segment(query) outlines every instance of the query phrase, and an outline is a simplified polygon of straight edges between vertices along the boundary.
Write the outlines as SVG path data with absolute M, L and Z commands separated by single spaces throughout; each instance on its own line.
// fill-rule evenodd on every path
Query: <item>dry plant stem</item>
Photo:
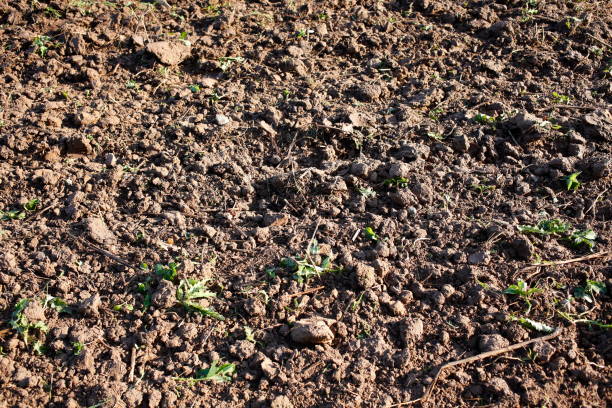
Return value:
M 87 246 L 91 247 L 99 253 L 133 270 L 138 270 L 128 262 L 109 252 L 80 237 L 78 237 L 70 233 L 68 233 L 72 238 L 82 243 Z
M 316 292 L 324 288 L 324 286 L 320 286 L 312 288 L 293 294 L 289 295 L 289 298 L 291 298 L 299 296 Z
M 611 254 L 611 251 L 603 251 L 601 252 L 576 258 L 566 260 L 551 262 L 533 264 L 523 269 L 526 270 L 542 267 L 560 265 L 572 263 L 579 262 L 587 260 L 599 258 L 607 256 Z
M 136 361 L 136 346 L 133 346 L 132 348 L 130 362 L 130 369 L 128 379 L 129 383 L 133 382 L 134 378 L 135 365 Z
M 442 372 L 447 368 L 476 361 L 495 356 L 519 349 L 534 343 L 543 341 L 547 341 L 561 335 L 561 329 L 556 329 L 553 333 L 533 339 L 515 344 L 495 350 L 486 352 L 473 356 L 458 360 L 443 364 L 438 370 L 432 382 L 427 389 L 423 396 L 414 400 L 389 406 L 389 408 L 404 406 L 413 404 L 419 402 L 423 403 L 429 398 Z

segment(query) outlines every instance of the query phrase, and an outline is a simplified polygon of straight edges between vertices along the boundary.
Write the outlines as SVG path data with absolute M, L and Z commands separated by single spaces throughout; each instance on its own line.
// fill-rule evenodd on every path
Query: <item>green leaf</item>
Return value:
M 40 200 L 38 199 L 34 199 L 30 200 L 23 206 L 25 210 L 30 211 L 35 211 L 39 204 L 40 204 Z
M 176 381 L 183 381 L 195 383 L 201 381 L 228 382 L 232 380 L 232 376 L 236 373 L 236 368 L 234 364 L 228 363 L 222 364 L 218 361 L 213 361 L 212 365 L 209 368 L 200 370 L 197 372 L 195 378 L 173 377 Z
M 197 303 L 189 301 L 180 302 L 187 310 L 199 313 L 205 316 L 213 318 L 222 321 L 226 320 L 224 316 L 210 308 L 207 308 Z
M 568 239 L 569 239 L 572 246 L 577 248 L 580 247 L 588 247 L 591 251 L 595 245 L 595 241 L 597 238 L 597 234 L 593 230 L 587 229 L 589 230 L 578 230 L 574 231 Z
M 528 328 L 540 332 L 547 333 L 551 333 L 556 329 L 552 327 L 545 324 L 528 318 L 520 317 L 510 316 L 510 320 L 515 321 Z
M 578 180 L 578 176 L 582 173 L 580 171 L 571 174 L 562 178 L 562 180 L 564 180 L 566 184 L 567 191 L 575 191 L 583 184 Z
M 548 220 L 542 220 L 535 226 L 521 225 L 517 226 L 519 231 L 525 233 L 535 233 L 545 235 L 556 234 L 563 233 L 567 231 L 571 228 L 571 224 L 565 223 L 558 219 L 552 219 Z
M 156 264 L 154 268 L 155 273 L 160 276 L 164 279 L 170 281 L 174 281 L 178 274 L 177 270 L 179 265 L 171 261 L 168 265 Z

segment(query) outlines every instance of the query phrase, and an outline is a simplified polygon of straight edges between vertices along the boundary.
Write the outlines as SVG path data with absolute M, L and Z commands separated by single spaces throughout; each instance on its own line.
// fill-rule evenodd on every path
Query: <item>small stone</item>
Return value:
M 352 88 L 352 93 L 356 99 L 362 102 L 372 102 L 380 98 L 383 92 L 382 88 L 378 85 L 374 84 L 364 83 L 357 85 Z
M 508 396 L 513 394 L 508 384 L 503 378 L 499 377 L 493 377 L 487 384 L 488 388 L 496 394 L 504 396 Z
M 389 176 L 390 178 L 401 177 L 408 178 L 413 172 L 408 164 L 404 163 L 394 163 L 390 166 L 389 171 Z
M 177 226 L 182 229 L 186 228 L 186 220 L 182 213 L 178 211 L 168 211 L 162 214 L 162 216 L 166 219 L 173 225 Z
M 78 308 L 79 312 L 83 314 L 83 315 L 95 317 L 99 315 L 99 308 L 101 304 L 101 299 L 98 293 L 84 300 L 78 304 Z
M 496 350 L 509 346 L 509 341 L 501 335 L 497 334 L 492 334 L 490 335 L 484 335 L 480 336 L 479 343 L 479 348 L 481 352 L 484 352 Z
M 331 343 L 335 336 L 327 324 L 323 319 L 315 318 L 308 318 L 297 321 L 290 332 L 291 339 L 296 343 L 308 345 Z
M 453 148 L 455 151 L 460 152 L 467 152 L 470 146 L 470 143 L 468 137 L 464 134 L 460 133 L 460 134 L 455 135 L 452 140 Z
M 168 308 L 173 306 L 176 302 L 176 289 L 173 283 L 167 280 L 162 279 L 159 283 L 157 288 L 151 299 L 151 302 L 153 306 L 159 309 Z
M 66 153 L 70 155 L 89 155 L 94 152 L 90 142 L 86 137 L 82 136 L 75 136 L 68 139 L 65 144 L 66 148 Z
M 375 269 L 368 265 L 362 263 L 358 263 L 355 268 L 355 274 L 358 286 L 364 289 L 368 289 L 376 284 L 376 276 Z
M 115 155 L 112 153 L 107 153 L 105 156 L 105 164 L 110 167 L 114 167 L 117 163 L 117 159 Z
M 215 116 L 215 120 L 216 122 L 219 126 L 223 126 L 229 123 L 230 123 L 231 119 L 227 116 L 222 114 L 218 114 Z
M 486 251 L 479 251 L 473 253 L 468 256 L 468 263 L 473 264 L 471 265 L 486 264 L 490 261 L 490 256 L 488 252 Z
M 263 223 L 265 227 L 276 226 L 280 226 L 285 225 L 289 221 L 289 217 L 287 214 L 281 213 L 266 213 L 263 218 Z
M 407 311 L 405 306 L 402 302 L 398 301 L 393 301 L 388 304 L 388 306 L 390 313 L 394 316 L 402 316 L 406 315 Z
M 76 118 L 76 124 L 80 127 L 87 126 L 95 124 L 99 120 L 99 116 L 97 115 L 86 112 L 81 112 L 76 115 L 75 120 Z
M 270 408 L 292 408 L 294 407 L 290 400 L 287 396 L 282 395 L 276 397 L 272 400 L 270 404 Z
M 369 170 L 369 168 L 367 164 L 362 162 L 355 162 L 357 163 L 352 163 L 350 170 L 351 174 L 352 174 L 358 177 L 366 178 L 368 174 Z
M 549 343 L 550 342 L 542 341 L 534 344 L 532 348 L 533 352 L 537 354 L 537 358 L 543 361 L 548 362 L 556 352 L 556 348 Z
M 163 64 L 170 65 L 175 65 L 179 64 L 184 60 L 191 55 L 191 46 L 181 41 L 160 41 L 147 44 L 146 49 L 157 57 Z
M 417 318 L 409 318 L 404 321 L 401 328 L 401 333 L 403 341 L 407 345 L 419 341 L 423 338 L 424 332 L 424 324 L 422 320 Z
M 100 218 L 91 217 L 83 220 L 84 227 L 90 238 L 98 243 L 111 245 L 116 243 L 116 237 L 113 232 L 109 230 L 104 221 Z
M 529 260 L 532 256 L 534 248 L 530 241 L 524 238 L 516 238 L 512 243 L 512 247 L 513 247 L 517 257 L 522 260 Z

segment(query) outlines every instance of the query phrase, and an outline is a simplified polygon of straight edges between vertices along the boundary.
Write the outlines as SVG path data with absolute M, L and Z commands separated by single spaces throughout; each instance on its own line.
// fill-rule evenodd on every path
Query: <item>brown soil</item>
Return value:
M 421 397 L 441 364 L 544 335 L 510 319 L 525 317 L 563 331 L 558 337 L 523 349 L 445 370 L 424 407 L 603 407 L 612 404 L 610 381 L 612 307 L 610 165 L 612 146 L 612 18 L 608 1 L 523 0 L 307 1 L 302 0 L 218 1 L 7 1 L 0 2 L 0 211 L 0 245 L 0 407 L 389 407 Z M 573 227 L 557 234 L 526 233 L 517 227 L 555 218 Z M 206 381 L 201 373 L 213 364 L 235 364 L 230 382 Z M 530 296 L 531 311 L 520 297 L 502 292 L 521 278 L 538 291 Z M 204 282 L 203 297 L 180 304 L 188 278 Z M 597 234 L 592 250 L 567 239 L 571 232 L 591 229 Z M 574 192 L 562 178 L 576 172 L 581 183 Z M 558 265 L 547 264 L 593 254 L 601 255 Z M 591 280 L 591 293 L 578 293 Z

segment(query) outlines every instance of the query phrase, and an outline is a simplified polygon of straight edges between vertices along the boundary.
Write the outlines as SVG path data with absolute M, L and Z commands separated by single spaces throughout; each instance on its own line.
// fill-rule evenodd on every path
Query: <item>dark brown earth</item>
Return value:
M 0 278 L 0 407 L 391 407 L 423 396 L 439 365 L 543 335 L 515 320 L 524 317 L 562 331 L 556 339 L 445 371 L 424 407 L 610 407 L 611 248 L 612 18 L 608 1 L 436 1 L 278 0 L 209 2 L 197 1 L 7 1 L 0 2 Z M 572 225 L 567 231 L 550 234 L 521 232 L 518 227 L 555 219 Z M 539 291 L 530 295 L 531 310 L 520 296 L 502 293 L 520 279 Z M 200 371 L 214 365 L 226 368 L 226 383 L 207 380 Z M 597 236 L 590 243 L 573 245 L 570 234 L 591 229 Z M 199 282 L 201 299 L 184 299 L 185 290 Z M 578 188 L 562 179 L 578 171 Z

